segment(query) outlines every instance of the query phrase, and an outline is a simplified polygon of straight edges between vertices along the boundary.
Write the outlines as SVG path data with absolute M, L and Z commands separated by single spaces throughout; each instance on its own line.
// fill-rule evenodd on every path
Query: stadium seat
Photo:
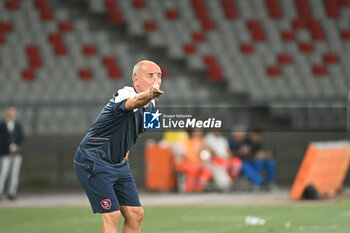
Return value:
M 196 47 L 192 44 L 188 44 L 184 45 L 184 49 L 183 47 L 185 53 L 188 54 L 192 54 L 196 53 Z
M 267 67 L 267 74 L 271 77 L 277 77 L 281 75 L 281 70 L 279 66 L 271 66 Z
M 166 18 L 170 20 L 175 20 L 179 18 L 179 14 L 178 11 L 174 10 L 167 10 L 166 13 Z
M 254 46 L 252 44 L 248 44 L 244 43 L 246 44 L 241 44 L 240 47 L 240 51 L 245 54 L 250 54 L 254 52 Z
M 80 79 L 85 80 L 91 80 L 92 76 L 92 71 L 89 69 L 87 68 L 83 68 L 79 70 L 79 75 Z
M 151 32 L 157 30 L 157 24 L 153 21 L 146 21 L 144 24 L 144 29 L 149 32 Z
M 288 54 L 279 54 L 277 58 L 279 64 L 289 64 L 293 62 L 291 61 L 293 61 L 291 56 Z
M 83 48 L 83 53 L 88 56 L 96 55 L 97 54 L 97 50 L 96 46 L 92 45 L 84 45 Z
M 327 53 L 323 55 L 323 59 L 324 63 L 328 64 L 329 63 L 338 63 L 338 58 L 337 54 L 333 53 Z
M 15 10 L 19 8 L 20 4 L 19 0 L 6 0 L 5 5 L 8 10 Z
M 313 66 L 313 73 L 317 76 L 325 76 L 327 73 L 327 68 L 323 65 L 317 65 Z

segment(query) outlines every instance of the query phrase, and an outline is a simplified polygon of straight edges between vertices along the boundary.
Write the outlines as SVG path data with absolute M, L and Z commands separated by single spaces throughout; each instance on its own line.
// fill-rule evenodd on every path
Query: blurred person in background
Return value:
M 246 139 L 244 144 L 238 152 L 243 161 L 242 170 L 242 174 L 249 178 L 257 188 L 261 188 L 263 186 L 267 189 L 272 189 L 275 185 L 275 162 L 272 156 L 272 153 L 264 148 L 262 144 L 263 135 L 260 130 L 253 130 Z M 265 178 L 262 174 L 264 170 L 266 174 Z
M 208 161 L 210 158 L 210 153 L 207 149 L 207 146 L 205 138 L 201 129 L 196 128 L 189 132 L 190 138 L 184 142 L 184 153 L 182 157 L 176 161 L 176 171 L 180 173 L 184 174 L 184 180 L 178 180 L 178 185 L 180 190 L 186 192 L 199 192 L 203 191 L 206 185 L 211 177 L 211 170 L 208 165 Z
M 242 125 L 238 126 L 236 126 L 231 134 L 228 138 L 229 148 L 230 146 L 231 153 L 235 155 L 241 159 L 244 160 L 245 158 L 250 152 L 251 151 L 249 145 L 245 142 L 247 142 L 247 137 L 246 128 Z
M 1 164 L 0 177 L 0 198 L 3 198 L 4 194 L 6 181 L 9 176 L 8 193 L 8 198 L 12 200 L 16 199 L 17 195 L 17 191 L 21 166 L 22 163 L 21 146 L 24 140 L 22 128 L 20 123 L 16 119 L 16 108 L 12 106 L 5 108 L 5 118 L 0 124 L 0 160 Z
M 185 152 L 186 142 L 187 142 L 189 138 L 189 134 L 185 131 L 180 130 L 178 131 L 166 131 L 163 136 L 162 141 L 161 139 L 160 144 L 167 146 L 170 148 L 171 152 L 174 157 L 174 161 L 176 162 L 181 161 L 183 156 Z
M 135 64 L 132 75 L 133 87 L 126 86 L 118 91 L 103 109 L 90 129 L 82 141 L 76 153 L 74 160 L 74 166 L 78 178 L 85 190 L 94 213 L 101 213 L 103 223 L 102 228 L 102 233 L 117 233 L 121 214 L 123 215 L 125 220 L 122 233 L 136 233 L 140 232 L 144 212 L 140 202 L 138 193 L 134 179 L 131 173 L 128 158 L 131 147 L 144 130 L 143 115 L 145 111 L 153 111 L 155 106 L 155 99 L 162 95 L 163 91 L 160 90 L 161 80 L 161 69 L 156 63 L 145 60 Z
M 212 174 L 215 185 L 222 191 L 229 191 L 233 180 L 236 178 L 240 171 L 242 165 L 241 160 L 230 153 L 229 143 L 219 130 L 214 130 L 206 135 L 206 142 L 211 153 L 212 157 Z

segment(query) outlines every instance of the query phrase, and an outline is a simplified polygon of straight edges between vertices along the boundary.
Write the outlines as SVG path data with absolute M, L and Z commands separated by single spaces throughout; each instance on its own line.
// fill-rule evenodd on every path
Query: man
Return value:
M 0 123 L 0 158 L 1 163 L 0 180 L 0 198 L 2 198 L 4 194 L 4 190 L 6 181 L 9 174 L 10 174 L 10 180 L 9 184 L 8 197 L 10 200 L 14 200 L 17 195 L 17 190 L 19 181 L 19 177 L 22 160 L 22 156 L 20 153 L 21 146 L 23 142 L 23 134 L 22 129 L 20 123 L 16 119 L 16 111 L 15 107 L 11 106 L 5 109 L 5 120 Z
M 133 87 L 125 87 L 117 92 L 104 108 L 82 141 L 75 156 L 74 163 L 77 176 L 86 191 L 89 200 L 94 213 L 101 213 L 103 222 L 102 233 L 117 233 L 121 213 L 125 219 L 122 233 L 135 233 L 140 232 L 140 227 L 143 216 L 143 210 L 140 203 L 134 179 L 130 172 L 130 168 L 128 162 L 129 150 L 139 136 L 144 131 L 143 124 L 143 112 L 153 110 L 155 102 L 154 99 L 162 95 L 163 91 L 160 90 L 161 80 L 161 70 L 159 66 L 153 62 L 145 60 L 138 63 L 134 66 L 132 79 L 133 81 Z
M 205 138 L 200 128 L 195 128 L 189 132 L 190 138 L 183 142 L 184 146 L 184 153 L 181 160 L 176 161 L 176 171 L 180 173 L 184 174 L 185 178 L 183 182 L 179 182 L 178 187 L 180 187 L 180 191 L 189 192 L 199 192 L 203 191 L 206 185 L 210 179 L 212 174 L 211 169 L 207 166 L 206 161 L 199 155 L 204 151 L 208 151 Z
M 207 134 L 205 138 L 209 149 L 212 155 L 212 174 L 214 182 L 218 188 L 222 191 L 229 191 L 231 185 L 233 180 L 235 180 L 240 171 L 241 167 L 241 160 L 236 157 L 233 157 L 229 149 L 229 144 L 226 138 L 222 134 L 219 130 L 214 130 Z
M 256 130 L 252 132 L 248 138 L 247 138 L 245 143 L 249 146 L 250 152 L 246 154 L 242 158 L 243 160 L 242 173 L 250 179 L 254 184 L 258 188 L 264 186 L 268 189 L 272 189 L 276 186 L 274 185 L 275 177 L 275 162 L 270 152 L 262 147 L 262 138 L 263 136 L 261 130 Z M 266 172 L 266 177 L 263 177 L 261 173 L 264 169 Z

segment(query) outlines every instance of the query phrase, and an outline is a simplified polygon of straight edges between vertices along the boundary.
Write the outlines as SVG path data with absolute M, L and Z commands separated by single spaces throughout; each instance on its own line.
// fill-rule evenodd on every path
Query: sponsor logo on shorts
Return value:
M 109 199 L 105 199 L 101 201 L 100 202 L 101 206 L 106 210 L 109 210 L 111 207 L 111 200 Z

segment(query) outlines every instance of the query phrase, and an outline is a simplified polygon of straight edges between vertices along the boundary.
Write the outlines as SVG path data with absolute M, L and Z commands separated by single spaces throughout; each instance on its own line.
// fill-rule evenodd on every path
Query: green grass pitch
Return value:
M 167 207 L 145 207 L 145 216 L 142 228 L 142 233 L 232 233 L 236 232 L 243 233 L 268 233 L 272 232 L 281 233 L 305 232 L 306 233 L 345 233 L 350 232 L 350 199 L 345 199 L 339 201 L 298 203 L 286 205 L 260 206 L 189 206 Z M 100 232 L 101 220 L 99 214 L 93 215 L 89 207 L 72 207 L 68 208 L 60 207 L 56 208 L 0 208 L 0 233 L 93 233 Z M 262 226 L 249 226 L 245 225 L 244 220 L 246 215 L 261 217 L 266 219 L 266 224 Z M 286 227 L 286 223 L 290 223 L 290 227 Z

